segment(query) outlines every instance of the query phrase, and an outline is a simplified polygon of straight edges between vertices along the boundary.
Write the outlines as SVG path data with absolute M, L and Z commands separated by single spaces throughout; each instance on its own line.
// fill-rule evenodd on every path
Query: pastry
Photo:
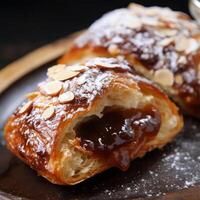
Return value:
M 53 183 L 58 184 L 67 184 L 71 185 L 76 184 L 94 175 L 112 167 L 117 167 L 123 170 L 127 170 L 131 160 L 142 156 L 153 149 L 162 147 L 173 139 L 180 131 L 183 125 L 183 121 L 178 109 L 163 92 L 146 79 L 136 74 L 126 61 L 121 58 L 93 58 L 68 66 L 61 64 L 56 65 L 48 69 L 48 79 L 38 84 L 38 90 L 32 93 L 28 94 L 26 100 L 16 110 L 10 117 L 6 125 L 4 134 L 7 146 L 14 154 L 38 172 L 38 174 L 46 178 Z
M 147 8 L 137 4 L 132 4 L 127 8 L 115 10 L 105 15 L 90 26 L 88 30 L 77 39 L 73 47 L 59 62 L 64 63 L 76 62 L 77 59 L 83 59 L 94 56 L 101 56 L 106 57 L 121 56 L 125 57 L 132 66 L 134 66 L 135 70 L 155 82 L 167 92 L 169 96 L 183 108 L 183 110 L 193 116 L 200 117 L 200 63 L 199 54 L 200 28 L 195 21 L 191 20 L 190 17 L 183 13 L 173 11 L 168 8 L 152 7 Z

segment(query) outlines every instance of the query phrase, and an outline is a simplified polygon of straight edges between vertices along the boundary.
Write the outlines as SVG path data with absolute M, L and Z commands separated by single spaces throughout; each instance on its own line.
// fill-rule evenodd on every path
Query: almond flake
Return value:
M 26 98 L 30 99 L 31 100 L 32 100 L 37 97 L 40 93 L 38 92 L 32 92 L 27 94 L 26 93 Z
M 43 88 L 46 94 L 51 96 L 55 96 L 56 95 L 61 91 L 62 87 L 62 82 L 58 81 L 54 81 L 46 83 L 43 87 L 45 88 Z
M 186 64 L 187 62 L 187 60 L 185 56 L 180 56 L 177 62 L 181 64 Z
M 49 106 L 51 107 L 46 108 L 43 113 L 42 116 L 43 119 L 47 120 L 51 118 L 54 114 L 55 113 L 55 109 L 54 106 Z
M 199 44 L 195 39 L 191 38 L 190 38 L 189 42 L 190 40 L 188 48 L 186 49 L 186 53 L 188 53 L 188 54 L 192 52 L 197 50 L 199 48 Z
M 156 33 L 161 36 L 173 36 L 177 34 L 177 30 L 169 29 L 160 29 L 155 31 L 157 32 Z
M 178 51 L 185 51 L 188 46 L 188 38 L 184 37 L 176 37 L 175 40 L 175 49 Z
M 199 44 L 198 43 L 195 39 L 191 38 L 181 37 L 177 37 L 175 41 L 176 41 L 175 43 L 175 47 L 177 51 L 184 51 L 188 54 L 198 49 L 199 48 Z
M 182 84 L 183 83 L 183 79 L 181 75 L 176 75 L 175 78 L 175 82 L 178 84 Z
M 164 46 L 166 46 L 173 42 L 175 40 L 172 38 L 166 38 L 164 39 L 159 42 L 159 45 Z
M 53 74 L 58 72 L 65 68 L 67 66 L 64 64 L 57 64 L 59 65 L 55 65 L 49 68 L 48 67 L 47 75 L 50 76 Z
M 141 4 L 133 3 L 131 2 L 128 6 L 129 9 L 135 9 L 133 10 L 137 9 L 141 9 L 144 10 L 145 9 L 144 6 L 140 5 Z
M 161 70 L 157 70 L 154 75 L 154 78 L 155 82 L 156 82 L 162 85 L 167 86 L 172 86 L 174 82 L 174 76 L 172 72 L 168 69 L 159 69 Z
M 88 67 L 79 65 L 71 65 L 73 66 L 68 66 L 64 69 L 66 70 L 75 71 L 82 72 L 88 70 Z
M 145 11 L 147 15 L 154 16 L 156 15 L 157 17 L 158 15 L 160 11 L 160 10 L 154 7 L 150 7 L 152 8 L 145 9 L 147 10 Z
M 86 82 L 86 78 L 83 76 L 82 76 L 78 78 L 77 83 L 79 85 L 81 85 L 85 83 Z
M 155 18 L 151 17 L 142 17 L 141 20 L 143 24 L 151 26 L 163 26 L 163 23 L 159 21 Z
M 136 29 L 140 28 L 142 24 L 141 23 L 140 19 L 138 17 L 134 16 L 130 16 L 129 18 L 128 16 L 126 20 L 123 20 L 118 22 L 119 24 L 132 29 Z
M 23 105 L 19 111 L 19 114 L 25 113 L 25 112 L 29 111 L 32 107 L 33 102 L 31 101 L 28 102 L 24 105 Z
M 113 55 L 116 55 L 120 53 L 120 49 L 116 46 L 118 45 L 112 44 L 108 47 L 108 52 Z
M 105 68 L 116 68 L 116 67 L 120 65 L 118 64 L 112 63 L 104 62 L 104 60 L 100 60 L 100 58 L 98 61 L 98 59 L 94 61 L 93 65 L 94 65 Z
M 74 95 L 71 91 L 68 91 L 60 95 L 58 99 L 60 103 L 67 103 L 73 100 L 75 96 Z
M 76 76 L 81 72 L 78 71 L 64 70 L 61 71 L 52 75 L 51 78 L 55 79 L 53 80 L 64 81 L 70 79 Z

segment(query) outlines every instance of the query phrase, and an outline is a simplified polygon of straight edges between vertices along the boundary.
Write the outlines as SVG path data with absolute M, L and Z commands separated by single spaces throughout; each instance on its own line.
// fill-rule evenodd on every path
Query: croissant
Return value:
M 112 167 L 117 167 L 122 170 L 127 170 L 131 160 L 142 156 L 147 152 L 156 148 L 160 148 L 173 139 L 181 129 L 183 125 L 183 121 L 178 109 L 163 92 L 146 79 L 136 74 L 126 61 L 121 58 L 93 58 L 68 66 L 61 64 L 56 65 L 49 68 L 47 74 L 49 78 L 38 85 L 38 90 L 27 95 L 25 102 L 20 105 L 8 120 L 6 125 L 4 134 L 7 146 L 13 153 L 44 177 L 53 183 L 58 184 L 67 184 L 71 185 L 76 184 L 105 170 Z
M 200 27 L 185 14 L 180 12 L 173 11 L 168 8 L 153 7 L 147 8 L 137 4 L 132 3 L 128 8 L 120 9 L 112 11 L 105 15 L 90 26 L 88 30 L 81 35 L 75 42 L 71 50 L 65 56 L 61 58 L 60 63 L 65 63 L 76 62 L 77 58 L 80 59 L 97 56 L 109 57 L 122 56 L 126 58 L 130 64 L 134 67 L 137 72 L 154 81 L 172 97 L 175 102 L 179 104 L 186 113 L 196 117 L 200 117 L 200 52 L 199 48 L 200 40 Z

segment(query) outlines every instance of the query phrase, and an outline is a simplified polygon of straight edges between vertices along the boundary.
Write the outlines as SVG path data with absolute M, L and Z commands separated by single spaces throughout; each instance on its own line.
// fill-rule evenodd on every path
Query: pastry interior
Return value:
M 64 133 L 62 138 L 59 152 L 61 157 L 58 162 L 59 171 L 62 172 L 61 176 L 64 180 L 70 178 L 70 183 L 74 184 L 106 169 L 114 166 L 119 168 L 124 171 L 128 169 L 131 160 L 137 157 L 142 157 L 146 152 L 151 150 L 156 147 L 161 147 L 174 137 L 177 129 L 181 130 L 182 122 L 174 109 L 168 109 L 168 101 L 161 101 L 159 94 L 156 98 L 151 95 L 151 90 L 147 91 L 139 91 L 135 84 L 130 81 L 127 83 L 114 83 L 109 91 L 105 91 L 104 95 L 97 99 L 86 112 L 80 114 L 74 118 L 71 126 L 67 126 L 63 128 Z

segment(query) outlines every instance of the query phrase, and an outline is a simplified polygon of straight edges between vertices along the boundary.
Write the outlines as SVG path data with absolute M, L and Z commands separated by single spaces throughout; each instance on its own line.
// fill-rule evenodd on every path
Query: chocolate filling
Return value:
M 76 134 L 81 140 L 80 144 L 87 150 L 91 151 L 96 154 L 102 156 L 107 157 L 110 155 L 110 160 L 115 163 L 115 167 L 116 166 L 123 170 L 127 170 L 131 159 L 131 155 L 137 152 L 145 141 L 154 138 L 157 134 L 160 128 L 161 121 L 160 114 L 154 107 L 150 106 L 146 107 L 142 109 L 127 109 L 119 107 L 114 106 L 112 107 L 107 107 L 104 109 L 102 119 L 96 116 L 92 116 L 87 118 L 82 122 L 75 127 Z M 132 143 L 129 148 L 125 148 L 130 143 Z

